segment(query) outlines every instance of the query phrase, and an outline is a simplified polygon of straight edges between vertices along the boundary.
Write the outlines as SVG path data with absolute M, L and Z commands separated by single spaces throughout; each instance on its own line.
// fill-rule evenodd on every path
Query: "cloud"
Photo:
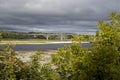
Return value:
M 94 32 L 97 28 L 97 22 L 99 19 L 108 20 L 109 20 L 109 16 L 110 12 L 114 11 L 116 12 L 120 12 L 120 8 L 119 10 L 120 4 L 119 6 L 120 1 L 118 0 L 0 0 L 0 25 L 1 23 L 0 29 L 12 30 L 23 31 L 23 29 L 26 31 L 30 31 L 34 29 L 34 30 L 39 31 L 49 31 L 60 32 L 56 29 L 60 28 L 61 32 L 64 31 L 68 29 L 70 31 L 75 32 L 83 30 L 85 32 L 89 32 L 88 29 L 91 30 L 91 28 Z M 2 25 L 7 25 L 3 29 Z M 8 26 L 8 25 L 12 25 L 13 26 Z M 17 27 L 14 26 L 18 25 L 17 26 Z M 28 29 L 31 28 L 33 29 Z M 80 30 L 77 29 L 79 28 Z M 62 26 L 62 30 L 61 28 Z M 94 31 L 93 29 L 94 27 Z M 32 26 L 29 26 L 30 25 Z

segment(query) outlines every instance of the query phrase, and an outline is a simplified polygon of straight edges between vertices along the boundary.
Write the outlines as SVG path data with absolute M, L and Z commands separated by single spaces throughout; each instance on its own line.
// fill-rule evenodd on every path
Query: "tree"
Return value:
M 17 78 L 16 73 L 18 72 L 22 69 L 24 65 L 15 55 L 15 53 L 13 49 L 13 46 L 8 44 L 9 45 L 4 46 L 6 47 L 2 49 L 4 50 L 0 51 L 0 79 L 3 80 L 16 80 L 17 79 L 16 76 Z
M 91 47 L 90 49 L 84 48 L 81 47 L 81 41 L 85 40 L 84 35 L 76 36 L 74 36 L 72 45 L 58 50 L 58 54 L 53 57 L 53 62 L 57 67 L 56 69 L 60 76 L 61 76 L 61 80 L 116 80 L 120 79 L 120 58 L 120 14 L 115 13 L 111 13 L 110 18 L 110 22 L 108 23 L 103 22 L 105 21 L 100 20 L 98 24 L 98 26 L 99 30 L 97 32 L 95 37 L 90 36 L 90 41 L 93 42 Z

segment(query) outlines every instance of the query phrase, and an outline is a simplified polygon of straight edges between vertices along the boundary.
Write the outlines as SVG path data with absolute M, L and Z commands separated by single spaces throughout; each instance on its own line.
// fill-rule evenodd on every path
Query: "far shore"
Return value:
M 11 44 L 9 43 L 16 44 L 44 44 L 51 43 L 54 42 L 52 43 L 56 42 L 60 42 L 57 40 L 45 40 L 33 39 L 29 39 L 27 40 L 1 40 L 0 44 Z
M 70 41 L 65 41 L 51 40 L 1 40 L 0 44 L 8 44 L 12 43 L 13 44 L 55 44 L 58 43 L 56 44 L 63 43 L 72 43 L 72 41 L 68 40 Z M 85 42 L 80 42 L 83 43 L 90 43 L 87 41 Z

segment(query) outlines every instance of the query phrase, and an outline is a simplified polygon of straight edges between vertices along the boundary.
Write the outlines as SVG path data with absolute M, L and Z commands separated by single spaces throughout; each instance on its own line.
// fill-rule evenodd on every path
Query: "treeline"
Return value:
M 16 32 L 4 31 L 0 31 L 2 35 L 2 39 L 32 39 L 35 38 L 31 35 L 26 34 L 28 33 Z
M 2 39 L 46 39 L 47 38 L 46 35 L 50 36 L 49 37 L 49 40 L 60 40 L 60 39 L 61 35 L 60 37 L 61 34 L 48 33 L 36 32 L 27 32 L 29 33 L 22 32 L 18 32 L 4 31 L 0 31 L 0 32 L 2 35 Z M 68 34 L 66 33 L 62 35 L 63 39 L 65 40 L 73 38 L 73 35 L 72 34 Z M 34 35 L 35 34 L 37 35 Z M 41 35 L 38 35 L 39 34 Z

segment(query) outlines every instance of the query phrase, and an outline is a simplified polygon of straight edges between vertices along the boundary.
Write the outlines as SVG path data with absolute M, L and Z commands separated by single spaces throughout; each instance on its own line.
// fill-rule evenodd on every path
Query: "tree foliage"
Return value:
M 54 69 L 52 69 L 50 64 L 43 64 L 39 61 L 41 61 L 41 54 L 43 54 L 43 52 L 39 50 L 40 51 L 38 51 L 32 56 L 31 57 L 31 61 L 26 63 L 27 62 L 24 62 L 18 58 L 17 57 L 17 56 L 14 50 L 13 49 L 14 46 L 10 44 L 9 44 L 5 45 L 5 46 L 1 52 L 0 50 L 0 80 L 59 80 L 59 75 L 56 73 L 55 73 Z
M 13 46 L 9 44 L 7 45 L 6 45 L 4 49 L 1 51 L 0 52 L 0 80 L 16 80 L 17 75 L 15 74 L 22 70 L 25 66 L 25 64 L 15 56 L 15 51 L 13 50 Z
M 89 38 L 92 43 L 92 47 L 90 49 L 84 48 L 81 47 L 81 41 L 85 40 L 84 35 L 82 35 L 74 36 L 73 40 L 73 44 L 70 46 L 64 47 L 66 48 L 60 49 L 58 51 L 58 55 L 54 56 L 53 58 L 53 62 L 57 67 L 56 69 L 61 77 L 61 80 L 119 80 L 120 78 L 120 41 L 120 14 L 115 13 L 111 13 L 110 17 L 110 21 L 111 22 L 107 23 L 101 20 L 99 21 L 98 26 L 99 30 L 97 32 L 95 37 L 90 36 Z

